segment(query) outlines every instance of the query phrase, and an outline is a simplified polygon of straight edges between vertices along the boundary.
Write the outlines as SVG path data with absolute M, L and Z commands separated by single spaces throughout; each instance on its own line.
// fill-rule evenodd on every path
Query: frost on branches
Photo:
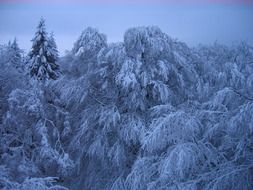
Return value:
M 36 31 L 35 36 L 32 40 L 32 48 L 29 54 L 30 73 L 31 75 L 36 77 L 40 80 L 51 79 L 56 79 L 58 76 L 59 67 L 57 63 L 57 59 L 58 55 L 56 47 L 53 36 L 49 38 L 46 31 L 45 24 L 45 20 L 41 19 L 37 28 L 37 33 Z
M 28 55 L 31 65 L 31 74 L 41 80 L 53 78 L 58 80 L 50 80 L 42 86 L 38 83 L 31 83 L 31 78 L 23 72 L 18 72 L 15 66 L 10 64 L 10 56 L 4 45 L 0 48 L 1 64 L 3 69 L 0 76 L 1 87 L 0 158 L 0 189 L 52 189 L 95 190 L 99 189 L 114 190 L 151 190 L 212 189 L 251 190 L 253 186 L 253 120 L 251 116 L 253 112 L 253 47 L 245 42 L 229 47 L 215 43 L 209 46 L 202 45 L 191 49 L 184 43 L 172 38 L 155 26 L 130 28 L 125 33 L 123 42 L 107 44 L 105 35 L 93 28 L 85 29 L 75 43 L 73 49 L 59 60 L 56 44 L 53 37 L 47 38 L 43 19 L 41 20 L 33 44 L 32 50 Z M 59 67 L 57 61 L 61 67 L 62 75 L 57 79 Z

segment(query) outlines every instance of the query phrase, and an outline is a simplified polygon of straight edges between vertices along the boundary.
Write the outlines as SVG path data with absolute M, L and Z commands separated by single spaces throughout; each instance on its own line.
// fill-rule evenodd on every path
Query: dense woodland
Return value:
M 63 56 L 59 57 L 53 34 L 48 34 L 45 25 L 45 21 L 41 20 L 33 37 L 31 51 L 27 55 L 20 49 L 16 39 L 0 48 L 0 189 L 9 190 L 130 190 L 253 190 L 253 47 L 245 42 L 239 43 L 228 47 L 217 43 L 190 48 L 184 43 L 172 38 L 156 27 L 137 27 L 128 29 L 124 35 L 124 41 L 119 43 L 108 43 L 105 35 L 93 28 L 86 28 L 75 42 L 74 47 Z

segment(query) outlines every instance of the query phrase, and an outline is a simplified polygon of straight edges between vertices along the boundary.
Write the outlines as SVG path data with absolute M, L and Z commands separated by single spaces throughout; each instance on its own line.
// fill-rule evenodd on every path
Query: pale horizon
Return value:
M 62 56 L 66 50 L 71 50 L 74 43 L 85 28 L 89 26 L 96 28 L 102 33 L 106 34 L 108 42 L 122 42 L 125 31 L 131 27 L 155 25 L 170 36 L 186 43 L 190 46 L 195 46 L 199 44 L 211 44 L 216 41 L 223 44 L 228 45 L 242 41 L 253 44 L 253 25 L 251 20 L 253 17 L 253 7 L 251 1 L 219 1 L 205 1 L 205 3 L 198 1 L 189 1 L 188 3 L 171 1 L 158 1 L 157 3 L 151 0 L 144 2 L 144 0 L 140 0 L 135 3 L 123 1 L 117 2 L 112 0 L 102 3 L 98 0 L 93 3 L 90 1 L 63 1 L 61 4 L 59 0 L 53 2 L 45 1 L 46 3 L 30 1 L 26 0 L 22 1 L 16 1 L 0 1 L 0 44 L 5 44 L 16 37 L 21 48 L 28 52 L 31 47 L 31 40 L 33 37 L 40 18 L 42 17 L 46 19 L 46 23 L 47 33 L 54 32 L 57 45 Z

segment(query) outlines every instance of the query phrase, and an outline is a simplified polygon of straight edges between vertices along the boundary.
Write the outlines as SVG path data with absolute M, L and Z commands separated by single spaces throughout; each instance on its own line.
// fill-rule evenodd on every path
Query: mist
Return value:
M 57 2 L 51 3 L 47 0 L 46 3 L 27 1 L 23 3 L 13 2 L 4 2 L 0 3 L 0 44 L 6 43 L 16 37 L 21 48 L 28 52 L 31 47 L 31 42 L 39 20 L 42 17 L 46 19 L 46 27 L 49 32 L 53 31 L 55 35 L 56 41 L 61 55 L 63 55 L 65 50 L 70 50 L 80 34 L 86 27 L 90 26 L 98 29 L 107 36 L 108 42 L 116 42 L 123 41 L 123 36 L 126 30 L 131 27 L 156 25 L 172 37 L 184 41 L 190 46 L 195 46 L 199 44 L 210 44 L 216 41 L 229 45 L 236 42 L 244 41 L 253 44 L 253 26 L 252 22 L 253 14 L 253 6 L 248 4 L 238 3 L 211 3 L 213 2 L 201 3 L 191 1 L 191 3 L 161 2 L 157 3 L 153 2 L 144 3 L 143 1 L 139 1 L 130 3 L 125 2 L 119 3 L 115 3 L 111 2 L 107 3 L 75 2 Z

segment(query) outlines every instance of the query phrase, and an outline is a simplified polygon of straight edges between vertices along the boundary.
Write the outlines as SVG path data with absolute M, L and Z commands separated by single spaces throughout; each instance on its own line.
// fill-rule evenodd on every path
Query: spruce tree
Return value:
M 22 60 L 22 51 L 19 47 L 16 39 L 16 37 L 13 42 L 10 44 L 9 49 L 10 59 L 10 63 L 17 68 L 21 68 L 23 66 L 21 62 Z
M 57 58 L 54 53 L 51 53 L 55 51 L 56 47 L 52 47 L 50 40 L 48 37 L 45 26 L 45 20 L 41 19 L 37 28 L 37 33 L 36 31 L 35 36 L 32 40 L 33 43 L 31 51 L 29 54 L 30 70 L 30 72 L 31 76 L 35 76 L 36 77 L 40 80 L 51 79 L 57 79 L 59 71 L 59 67 L 57 63 L 56 64 Z
M 59 57 L 59 53 L 57 47 L 54 37 L 54 33 L 52 31 L 49 38 L 48 44 L 50 48 L 48 50 L 48 57 L 50 58 L 50 62 L 55 63 L 57 62 Z

